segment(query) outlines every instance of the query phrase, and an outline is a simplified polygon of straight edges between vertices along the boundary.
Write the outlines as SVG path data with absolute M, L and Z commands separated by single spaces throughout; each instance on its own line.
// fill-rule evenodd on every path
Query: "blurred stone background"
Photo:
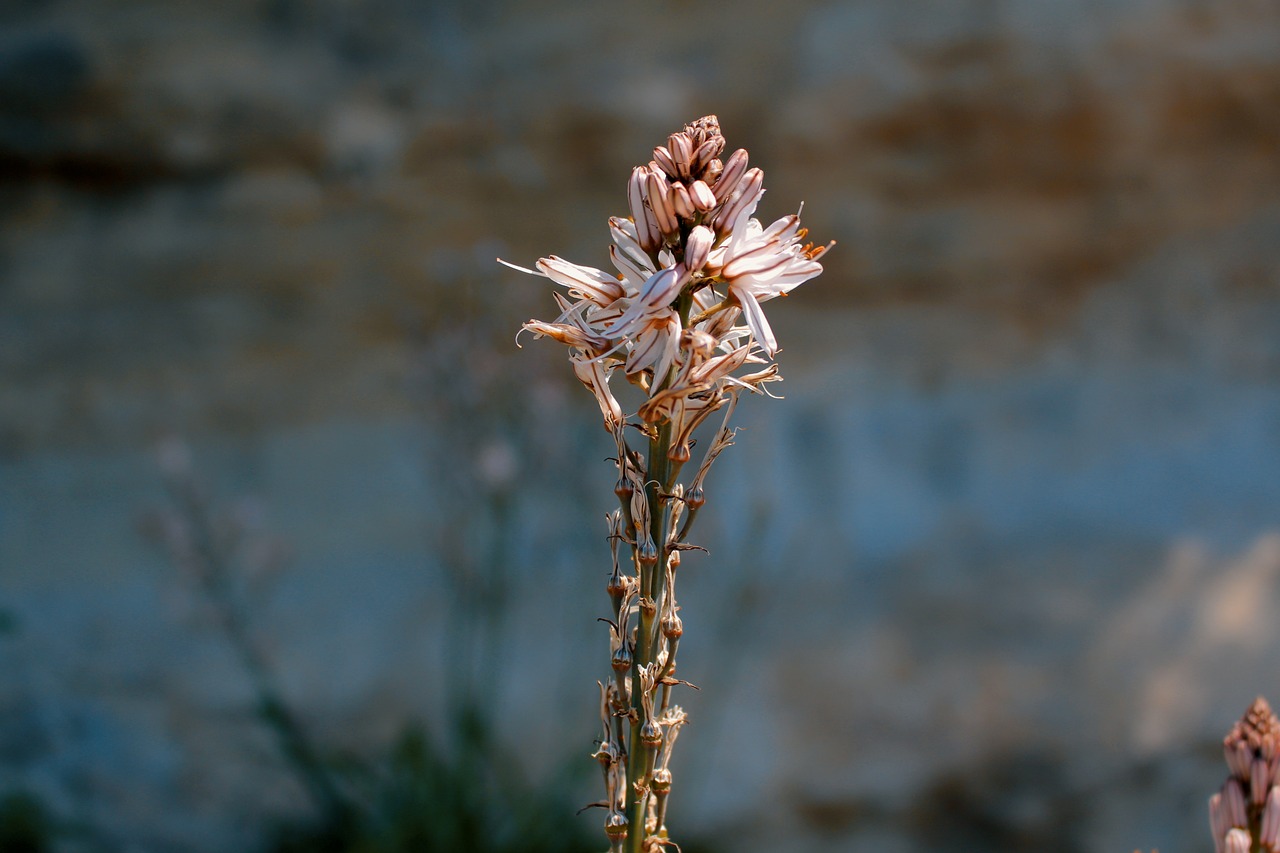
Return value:
M 490 685 L 507 738 L 533 734 L 524 769 L 537 781 L 575 762 L 574 802 L 598 796 L 590 760 L 607 556 L 600 517 L 612 506 L 609 440 L 551 344 L 514 348 L 517 324 L 552 309 L 548 286 L 495 265 L 554 253 L 603 267 L 609 214 L 624 212 L 624 178 L 672 130 L 709 111 L 766 172 L 765 217 L 804 207 L 814 237 L 839 240 L 823 276 L 773 307 L 788 399 L 743 401 L 741 438 L 713 474 L 705 556 L 687 560 L 685 676 L 704 688 L 686 702 L 694 721 L 677 753 L 676 832 L 720 850 L 1208 850 L 1204 803 L 1225 774 L 1216 743 L 1258 692 L 1280 700 L 1280 168 L 1280 6 L 1260 0 L 914 0 L 598 3 L 522 2 L 11 0 L 0 8 L 0 772 L 0 792 L 26 791 L 80 831 L 66 849 L 208 852 L 253 849 L 269 821 L 308 807 L 255 719 L 246 679 L 181 575 L 138 527 L 165 499 L 154 446 L 179 435 L 214 494 L 287 546 L 292 557 L 254 599 L 253 625 L 306 725 L 327 748 L 372 752 L 416 720 L 441 733 L 460 596 L 502 591 Z

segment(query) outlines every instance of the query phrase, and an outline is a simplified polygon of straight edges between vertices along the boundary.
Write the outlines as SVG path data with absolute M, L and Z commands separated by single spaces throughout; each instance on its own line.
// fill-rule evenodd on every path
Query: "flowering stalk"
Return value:
M 671 701 L 674 688 L 688 683 L 676 678 L 676 655 L 684 629 L 676 600 L 676 578 L 690 528 L 705 500 L 704 483 L 711 465 L 735 437 L 729 422 L 741 392 L 766 393 L 765 385 L 781 379 L 772 360 L 780 348 L 760 304 L 787 292 L 823 271 L 818 260 L 831 246 L 806 243 L 798 214 L 788 215 L 765 227 L 752 216 L 763 193 L 763 172 L 749 166 L 743 148 L 722 159 L 726 144 L 715 116 L 706 116 L 671 135 L 647 165 L 634 168 L 628 184 L 629 217 L 611 217 L 609 254 L 617 275 L 550 256 L 521 271 L 548 278 L 565 290 L 554 294 L 560 314 L 552 321 L 529 320 L 522 329 L 567 345 L 574 374 L 593 395 L 616 445 L 618 508 L 607 517 L 614 564 L 608 581 L 611 677 L 601 684 L 601 736 L 596 753 L 605 783 L 605 829 L 612 853 L 651 853 L 672 843 L 666 825 L 672 747 L 688 715 Z M 681 481 L 699 429 L 716 412 L 724 412 L 692 477 Z M 625 415 L 608 382 L 619 371 L 644 397 L 633 415 Z
M 1224 755 L 1231 774 L 1218 793 L 1209 799 L 1210 822 L 1216 853 L 1280 853 L 1280 722 L 1265 699 L 1258 697 L 1224 740 Z

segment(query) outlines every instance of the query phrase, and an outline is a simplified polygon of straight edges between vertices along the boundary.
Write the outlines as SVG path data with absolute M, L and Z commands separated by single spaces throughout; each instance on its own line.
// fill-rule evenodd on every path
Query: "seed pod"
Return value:
M 646 565 L 655 565 L 658 559 L 658 555 L 656 547 L 651 537 L 646 534 L 645 538 L 640 544 L 637 550 L 637 555 L 641 564 Z
M 620 500 L 626 501 L 630 499 L 633 490 L 630 481 L 625 476 L 619 478 L 616 482 L 614 491 Z
M 672 775 L 668 768 L 657 768 L 654 772 L 652 778 L 651 786 L 654 792 L 660 794 L 668 794 L 672 785 Z
M 690 508 L 697 509 L 704 505 L 706 501 L 704 489 L 700 486 L 696 486 L 687 494 L 685 499 L 687 504 Z
M 607 836 L 613 841 L 625 839 L 628 831 L 627 827 L 628 823 L 627 818 L 620 812 L 610 812 L 606 819 L 604 830 Z
M 614 671 L 619 673 L 623 673 L 630 670 L 633 662 L 633 656 L 628 642 L 624 641 L 612 654 L 611 662 L 611 666 Z
M 663 618 L 661 622 L 661 629 L 664 636 L 670 640 L 675 640 L 680 638 L 683 633 L 682 621 L 677 613 L 672 612 Z
M 661 746 L 663 736 L 661 727 L 651 720 L 646 720 L 641 726 L 639 734 L 640 741 L 647 747 L 654 748 Z

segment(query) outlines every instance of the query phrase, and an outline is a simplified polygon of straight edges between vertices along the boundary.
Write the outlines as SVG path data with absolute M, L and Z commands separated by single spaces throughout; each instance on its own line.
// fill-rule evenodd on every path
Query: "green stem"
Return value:
M 641 602 L 637 643 L 631 675 L 631 706 L 633 717 L 630 728 L 627 774 L 627 801 L 628 831 L 624 849 L 625 853 L 643 853 L 647 836 L 646 821 L 652 776 L 659 748 L 642 743 L 638 733 L 645 720 L 640 670 L 656 661 L 661 645 L 658 630 L 661 610 L 659 606 L 666 594 L 668 543 L 671 514 L 666 495 L 671 494 L 681 466 L 669 457 L 675 427 L 668 419 L 657 426 L 648 446 L 648 468 L 645 487 L 650 514 L 650 535 L 657 550 L 658 560 L 652 566 L 639 565 Z M 676 308 L 683 326 L 687 326 L 692 304 L 692 294 L 685 292 L 677 298 Z M 652 394 L 667 387 L 675 373 L 674 365 L 670 374 L 660 379 L 655 377 Z

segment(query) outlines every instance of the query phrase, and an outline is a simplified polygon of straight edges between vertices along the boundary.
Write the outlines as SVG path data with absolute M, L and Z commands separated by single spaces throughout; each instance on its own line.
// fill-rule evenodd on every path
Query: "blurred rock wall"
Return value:
M 504 660 L 501 702 L 546 708 L 544 753 L 530 757 L 534 772 L 589 746 L 600 637 L 601 515 L 609 506 L 608 442 L 549 344 L 513 350 L 518 322 L 551 309 L 546 287 L 494 265 L 552 253 L 603 266 L 606 215 L 623 211 L 625 174 L 674 128 L 709 111 L 766 172 L 765 216 L 804 207 L 814 237 L 838 239 L 825 275 L 776 307 L 787 400 L 744 402 L 742 437 L 715 472 L 707 557 L 689 559 L 687 677 L 702 686 L 682 748 L 675 826 L 732 850 L 1195 850 L 1209 842 L 1203 804 L 1223 775 L 1213 744 L 1256 694 L 1280 690 L 1280 236 L 1280 8 L 1251 0 L 996 1 L 605 4 L 300 0 L 144 3 L 19 0 L 0 9 L 0 605 L 0 784 L 32 790 L 117 850 L 244 850 L 268 817 L 305 807 L 252 718 L 244 677 L 174 570 L 138 533 L 137 519 L 164 500 L 151 448 L 164 435 L 186 436 L 215 494 L 257 496 L 243 513 L 289 543 L 294 561 L 259 600 L 255 621 L 290 694 L 326 743 L 371 749 L 412 718 L 438 719 L 452 593 L 482 547 L 447 535 L 510 495 L 508 637 L 538 636 Z

